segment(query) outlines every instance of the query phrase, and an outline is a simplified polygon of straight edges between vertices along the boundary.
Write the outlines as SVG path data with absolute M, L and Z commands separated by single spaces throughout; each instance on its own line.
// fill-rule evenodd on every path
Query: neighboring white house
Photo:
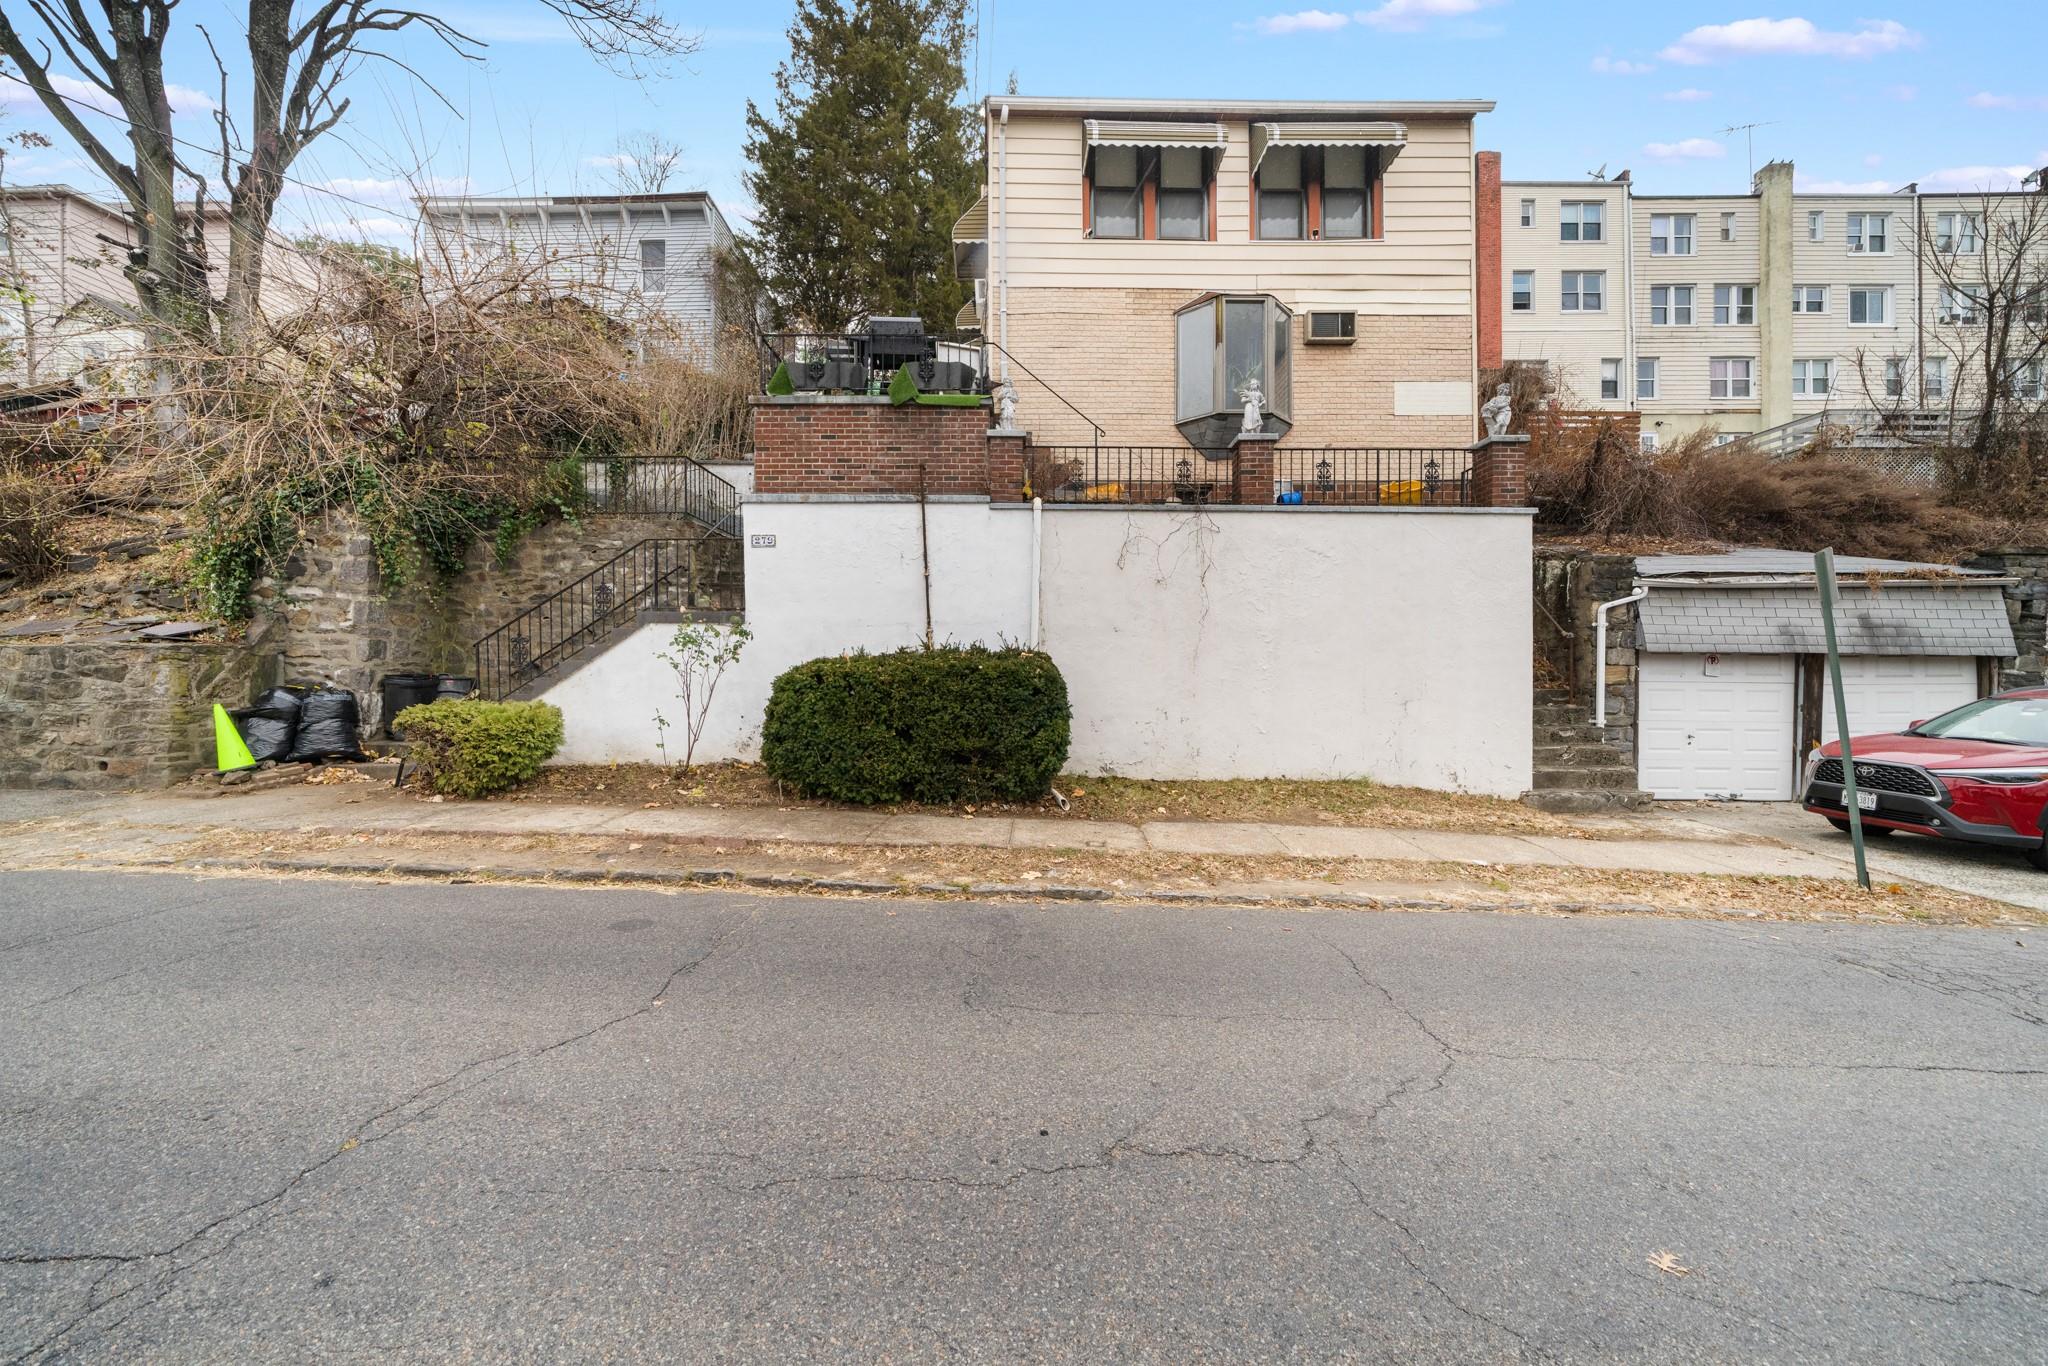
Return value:
M 732 234 L 715 202 L 703 191 L 673 193 L 485 198 L 423 197 L 418 254 L 428 275 L 458 275 L 467 267 L 503 254 L 543 257 L 556 283 L 630 323 L 660 320 L 680 338 L 707 345 L 719 326 L 715 277 L 717 255 L 732 243 Z
M 1638 193 L 1626 173 L 1613 180 L 1502 182 L 1500 287 L 1504 360 L 1546 363 L 1578 407 L 1641 411 L 1644 436 L 1669 440 L 1708 424 L 1728 435 L 1761 431 L 1831 408 L 1947 407 L 1972 353 L 1962 307 L 1941 292 L 1930 260 L 1982 252 L 1985 212 L 2015 212 L 2029 195 L 1921 194 L 1911 185 L 1893 194 L 1795 194 L 1793 165 L 1777 161 L 1758 170 L 1749 194 L 1657 197 Z
M 125 206 L 102 201 L 64 185 L 28 185 L 0 190 L 0 338 L 7 345 L 0 381 L 25 384 L 53 383 L 112 365 L 140 350 L 146 340 L 134 288 L 126 274 L 128 245 L 135 241 Z M 304 307 L 317 292 L 318 266 L 283 238 L 274 236 L 266 258 L 262 305 L 272 317 L 286 317 Z M 204 233 L 213 294 L 223 293 L 229 238 L 226 206 L 210 204 Z

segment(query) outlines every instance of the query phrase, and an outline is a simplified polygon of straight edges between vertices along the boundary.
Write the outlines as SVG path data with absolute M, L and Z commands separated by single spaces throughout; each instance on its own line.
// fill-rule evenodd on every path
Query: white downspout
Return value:
M 1032 519 L 1029 598 L 1028 648 L 1035 650 L 1039 648 L 1041 629 L 1042 520 L 1043 502 L 1041 497 L 1034 496 L 1032 503 Z
M 1648 596 L 1649 586 L 1640 586 L 1627 596 L 1600 604 L 1594 613 L 1596 657 L 1595 662 L 1596 695 L 1594 721 L 1595 727 L 1604 727 L 1606 723 L 1606 673 L 1607 613 L 1613 608 L 1640 601 Z
M 997 240 L 998 336 L 1001 367 L 1001 382 L 1006 396 L 1014 398 L 1010 387 L 1007 321 L 1008 307 L 1008 258 L 1007 163 L 1006 130 L 1011 108 L 1005 103 L 1000 106 L 996 140 L 997 148 L 997 205 L 998 217 Z

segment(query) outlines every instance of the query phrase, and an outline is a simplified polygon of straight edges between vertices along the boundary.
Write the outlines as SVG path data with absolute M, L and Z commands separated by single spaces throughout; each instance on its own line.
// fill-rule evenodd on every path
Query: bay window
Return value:
M 1283 434 L 1291 425 L 1291 313 L 1268 295 L 1207 295 L 1184 308 L 1176 315 L 1176 425 L 1192 444 L 1206 448 L 1226 445 L 1240 427 L 1244 401 L 1240 394 L 1253 379 L 1259 382 L 1268 432 Z

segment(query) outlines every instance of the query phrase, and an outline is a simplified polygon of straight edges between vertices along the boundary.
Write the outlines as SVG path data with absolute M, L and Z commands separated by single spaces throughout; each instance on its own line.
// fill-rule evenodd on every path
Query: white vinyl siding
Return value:
M 1496 285 L 1506 296 L 1501 309 L 1504 358 L 1529 363 L 1544 362 L 1577 403 L 1589 407 L 1626 409 L 1629 399 L 1600 400 L 1600 361 L 1629 355 L 1624 301 L 1607 297 L 1626 277 L 1629 244 L 1619 226 L 1626 221 L 1624 187 L 1615 182 L 1574 185 L 1518 185 L 1511 182 L 1503 187 L 1501 214 L 1504 249 Z M 1561 218 L 1563 201 L 1585 202 L 1599 200 L 1603 234 L 1599 241 L 1562 241 L 1552 227 Z M 1563 309 L 1563 278 L 1565 274 L 1599 273 L 1600 311 Z M 1534 231 L 1516 233 L 1523 198 L 1531 200 Z M 1519 276 L 1531 295 L 1528 311 L 1514 307 Z M 1637 217 L 1633 227 L 1640 238 L 1647 221 Z

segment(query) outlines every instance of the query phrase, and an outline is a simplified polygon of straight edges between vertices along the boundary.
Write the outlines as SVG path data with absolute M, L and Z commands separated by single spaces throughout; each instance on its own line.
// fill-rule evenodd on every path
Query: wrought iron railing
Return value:
M 590 509 L 598 512 L 686 517 L 716 535 L 737 539 L 743 526 L 739 492 L 733 485 L 692 458 L 679 456 L 620 456 L 586 459 L 583 466 L 586 498 Z
M 1461 448 L 1282 447 L 1275 450 L 1275 502 L 1284 504 L 1353 506 L 1372 505 L 1433 506 L 1473 506 L 1469 453 Z
M 1234 461 L 1228 448 L 1208 452 L 1187 446 L 1032 445 L 1027 451 L 1026 479 L 1030 494 L 1051 503 L 1181 504 L 1228 503 L 1234 501 Z
M 601 642 L 644 610 L 680 610 L 693 606 L 712 547 L 702 538 L 643 540 L 477 641 L 474 647 L 474 671 L 482 698 L 498 701 L 549 676 L 585 649 Z
M 769 389 L 778 368 L 784 369 L 796 392 L 884 393 L 899 367 L 908 364 L 918 385 L 926 392 L 989 393 L 989 371 L 986 348 L 979 338 L 953 339 L 932 334 L 787 332 L 759 334 L 757 341 L 762 391 Z

